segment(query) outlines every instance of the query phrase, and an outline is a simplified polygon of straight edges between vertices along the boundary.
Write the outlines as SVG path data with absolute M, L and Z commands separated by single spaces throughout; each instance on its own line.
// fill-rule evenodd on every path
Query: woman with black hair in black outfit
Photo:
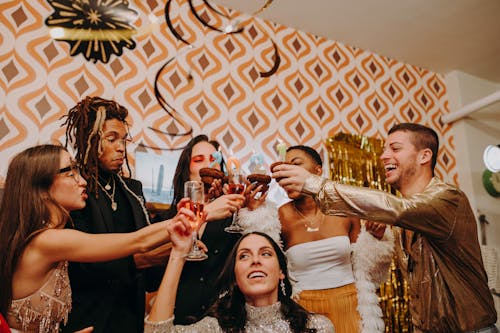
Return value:
M 178 293 L 183 296 L 177 299 L 175 307 L 176 324 L 187 324 L 197 320 L 203 315 L 213 300 L 217 296 L 218 292 L 213 286 L 217 276 L 221 272 L 223 264 L 230 251 L 240 235 L 225 232 L 224 228 L 231 224 L 232 214 L 242 206 L 245 198 L 239 194 L 222 194 L 222 184 L 220 180 L 214 180 L 210 193 L 207 197 L 210 201 L 205 204 L 206 221 L 199 230 L 199 238 L 209 249 L 207 260 L 185 263 L 178 289 Z M 184 195 L 184 183 L 189 180 L 200 180 L 199 169 L 208 167 L 212 167 L 220 170 L 224 167 L 218 163 L 212 155 L 218 150 L 218 145 L 215 141 L 211 141 L 206 135 L 197 135 L 187 144 L 180 156 L 173 179 L 174 197 L 171 207 L 164 215 L 159 216 L 159 220 L 167 219 L 177 214 L 177 204 Z

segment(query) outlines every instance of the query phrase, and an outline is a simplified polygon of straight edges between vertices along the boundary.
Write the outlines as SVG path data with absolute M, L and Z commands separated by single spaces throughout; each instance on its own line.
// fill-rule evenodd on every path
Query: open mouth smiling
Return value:
M 253 271 L 255 272 L 251 272 L 247 277 L 250 279 L 258 278 L 262 278 L 267 277 L 267 274 L 263 273 L 265 272 L 259 271 Z

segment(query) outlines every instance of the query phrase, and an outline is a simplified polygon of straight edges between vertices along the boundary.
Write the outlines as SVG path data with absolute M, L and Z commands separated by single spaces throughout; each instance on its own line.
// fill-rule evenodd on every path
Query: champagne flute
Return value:
M 228 190 L 228 194 L 243 194 L 245 189 L 245 177 L 241 172 L 237 172 L 230 175 L 229 179 Z M 240 233 L 244 231 L 243 227 L 238 224 L 238 211 L 233 213 L 231 226 L 230 225 L 224 229 L 226 232 L 233 233 Z
M 184 185 L 184 196 L 189 199 L 185 207 L 189 209 L 194 213 L 195 217 L 194 219 L 190 221 L 193 232 L 192 233 L 193 243 L 191 251 L 186 255 L 186 260 L 191 261 L 199 261 L 207 259 L 208 255 L 201 250 L 197 245 L 198 235 L 198 231 L 201 224 L 203 220 L 204 200 L 204 187 L 203 182 L 199 181 L 186 181 Z

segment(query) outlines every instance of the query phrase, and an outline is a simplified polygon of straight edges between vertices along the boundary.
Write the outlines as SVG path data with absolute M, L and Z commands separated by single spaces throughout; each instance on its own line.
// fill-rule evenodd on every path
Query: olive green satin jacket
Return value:
M 482 261 L 478 239 L 476 221 L 466 195 L 458 189 L 443 182 L 434 176 L 423 192 L 407 198 L 402 198 L 380 191 L 339 184 L 317 176 L 310 176 L 306 181 L 303 191 L 313 195 L 324 213 L 332 215 L 356 215 L 364 219 L 385 223 L 407 229 L 398 231 L 397 247 L 398 259 L 408 281 L 411 296 L 410 307 L 413 323 L 418 331 L 438 333 L 443 332 L 463 332 L 483 328 L 495 323 L 497 317 L 492 296 L 487 284 L 487 278 Z

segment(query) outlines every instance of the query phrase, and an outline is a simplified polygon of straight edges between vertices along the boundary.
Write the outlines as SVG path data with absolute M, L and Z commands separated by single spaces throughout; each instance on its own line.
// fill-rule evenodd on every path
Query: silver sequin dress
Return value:
M 256 307 L 246 304 L 247 320 L 245 327 L 245 333 L 287 333 L 291 332 L 288 321 L 284 319 L 280 311 L 280 303 L 279 302 L 270 306 L 264 307 Z M 217 319 L 213 317 L 206 317 L 199 321 L 193 324 L 185 326 L 179 325 L 173 326 L 173 317 L 165 321 L 157 322 L 151 322 L 146 319 L 145 324 L 145 333 L 214 333 L 223 332 L 218 323 Z M 325 316 L 314 314 L 309 316 L 307 327 L 316 329 L 318 333 L 331 333 L 335 332 L 333 325 Z

